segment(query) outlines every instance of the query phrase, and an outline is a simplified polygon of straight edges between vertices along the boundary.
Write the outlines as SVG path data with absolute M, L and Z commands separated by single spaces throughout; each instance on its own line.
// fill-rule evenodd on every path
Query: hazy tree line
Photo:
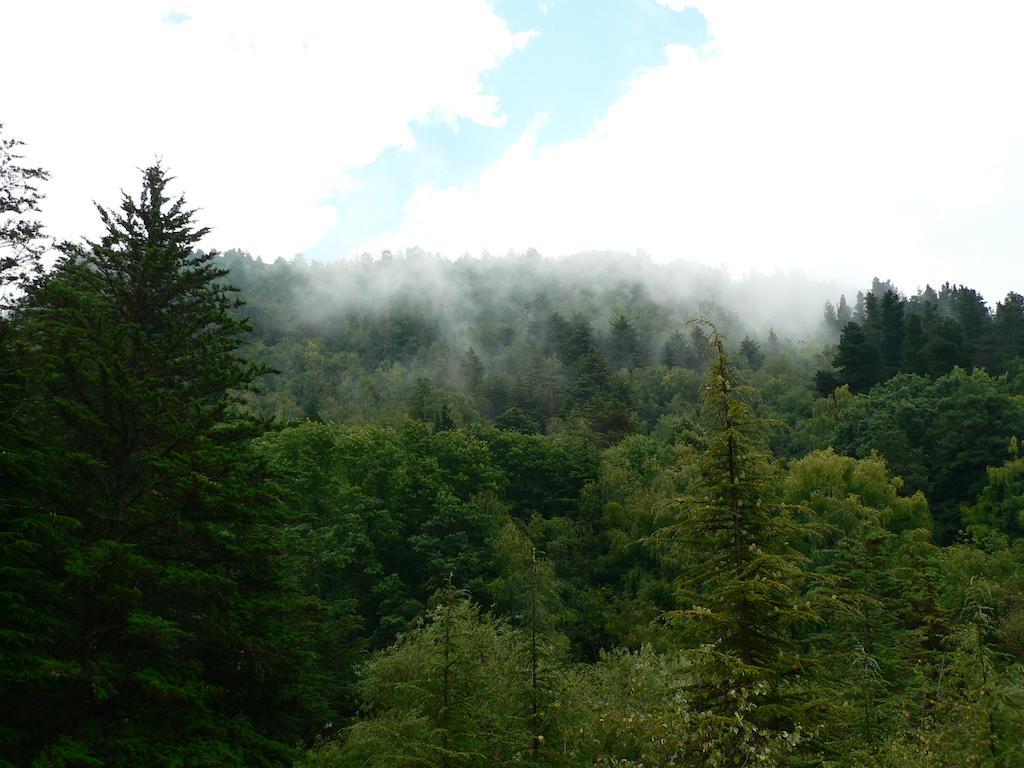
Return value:
M 792 370 L 802 391 L 814 356 L 806 351 L 783 359 L 782 349 L 798 350 L 795 342 L 784 343 L 770 326 L 763 329 L 763 338 L 720 302 L 730 298 L 722 287 L 707 284 L 708 296 L 683 293 L 666 302 L 656 297 L 656 282 L 641 268 L 630 271 L 627 257 L 594 254 L 570 260 L 545 260 L 534 254 L 452 261 L 414 251 L 329 265 L 279 261 L 267 265 L 234 250 L 220 261 L 247 298 L 246 310 L 256 329 L 245 352 L 278 372 L 265 380 L 265 391 L 250 401 L 251 408 L 272 419 L 307 418 L 329 421 L 396 424 L 409 415 L 431 422 L 443 407 L 459 426 L 479 419 L 519 424 L 522 429 L 551 433 L 577 429 L 612 440 L 634 431 L 651 431 L 672 411 L 667 401 L 687 390 L 691 406 L 710 359 L 707 331 L 693 319 L 703 316 L 740 341 L 734 353 L 747 370 L 759 371 L 770 358 Z M 678 278 L 669 266 L 643 265 L 667 281 Z M 801 392 L 809 405 L 811 392 Z
M 42 242 L 36 221 L 44 172 L 23 166 L 15 143 L 3 144 L 3 311 L 0 324 L 0 764 L 16 766 L 325 766 L 1015 766 L 1024 761 L 1024 458 L 1024 377 L 1011 334 L 1014 295 L 979 315 L 969 289 L 946 287 L 931 300 L 893 296 L 873 309 L 836 309 L 802 338 L 745 315 L 746 307 L 702 286 L 673 299 L 609 258 L 607 274 L 592 277 L 534 256 L 440 263 L 416 253 L 333 267 L 208 254 L 194 248 L 205 233 L 158 166 L 144 171 L 142 191 L 98 212 L 106 233 L 97 241 L 59 245 L 54 267 L 39 270 Z M 948 320 L 962 329 L 966 357 L 952 360 L 938 342 L 914 346 L 928 358 L 923 370 L 906 368 L 908 320 L 920 314 L 925 338 Z M 846 354 L 852 323 L 870 331 L 884 366 L 868 386 Z M 884 350 L 897 303 L 904 316 L 902 358 Z

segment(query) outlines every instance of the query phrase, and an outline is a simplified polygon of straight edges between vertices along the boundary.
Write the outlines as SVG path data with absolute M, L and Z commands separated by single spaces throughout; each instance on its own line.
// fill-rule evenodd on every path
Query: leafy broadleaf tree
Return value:
M 522 673 L 523 638 L 505 623 L 485 616 L 460 592 L 449 585 L 439 590 L 424 620 L 404 635 L 391 647 L 375 655 L 364 668 L 360 689 L 365 706 L 364 715 L 335 739 L 312 751 L 302 765 L 312 768 L 360 768 L 488 766 L 522 763 L 530 753 L 531 739 L 528 680 Z
M 61 697 L 41 721 L 31 747 L 41 765 L 271 765 L 286 762 L 294 745 L 330 715 L 311 673 L 307 618 L 318 610 L 316 600 L 304 601 L 287 581 L 276 553 L 282 523 L 267 474 L 248 443 L 263 425 L 240 414 L 238 398 L 263 371 L 237 354 L 248 326 L 234 314 L 239 303 L 208 255 L 194 249 L 208 230 L 196 227 L 183 199 L 167 198 L 168 175 L 158 166 L 144 170 L 141 196 L 123 196 L 119 211 L 98 208 L 106 232 L 100 241 L 67 247 L 54 270 L 29 290 L 23 329 L 36 359 L 28 381 L 53 426 L 47 441 L 60 447 L 57 470 L 68 489 L 61 500 L 51 493 L 52 512 L 72 518 L 77 530 L 59 554 L 69 629 L 54 653 L 70 674 L 53 682 Z
M 699 459 L 695 492 L 679 501 L 676 519 L 659 533 L 659 539 L 682 544 L 687 554 L 683 583 L 692 607 L 667 615 L 681 627 L 684 640 L 689 644 L 686 698 L 688 723 L 681 748 L 690 763 L 708 766 L 789 765 L 814 732 L 815 709 L 822 709 L 807 681 L 812 671 L 801 655 L 795 630 L 819 619 L 804 595 L 810 580 L 805 558 L 793 546 L 809 534 L 779 497 L 777 470 L 765 443 L 767 424 L 755 412 L 749 401 L 753 391 L 739 384 L 715 328 L 708 337 L 714 355 L 701 396 L 705 449 Z

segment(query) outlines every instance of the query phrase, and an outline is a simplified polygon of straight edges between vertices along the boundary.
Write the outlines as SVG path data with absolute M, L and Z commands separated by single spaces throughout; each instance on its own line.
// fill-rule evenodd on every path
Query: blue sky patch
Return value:
M 164 17 L 163 21 L 166 23 L 175 25 L 184 23 L 192 18 L 188 14 L 177 10 L 172 10 Z
M 536 138 L 539 145 L 556 144 L 586 135 L 641 70 L 665 63 L 665 46 L 672 44 L 698 46 L 707 41 L 706 20 L 696 11 L 675 12 L 650 0 L 549 0 L 535 3 L 522 0 L 493 0 L 494 8 L 514 32 L 534 29 L 537 33 L 524 49 L 511 55 L 498 68 L 483 75 L 484 90 L 497 96 L 506 122 L 502 127 L 484 127 L 463 119 L 454 127 L 442 120 L 412 126 L 416 144 L 413 149 L 390 148 L 371 164 L 354 173 L 358 188 L 331 201 L 337 210 L 337 225 L 307 255 L 314 258 L 332 259 L 362 241 L 399 227 L 404 204 L 416 188 L 429 182 L 439 187 L 463 185 L 476 177 L 506 151 L 541 114 L 546 118 Z

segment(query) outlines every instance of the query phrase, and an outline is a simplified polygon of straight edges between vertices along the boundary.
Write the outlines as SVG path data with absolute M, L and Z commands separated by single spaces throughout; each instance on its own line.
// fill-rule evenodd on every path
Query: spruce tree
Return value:
M 749 337 L 745 337 L 740 347 L 740 354 L 752 370 L 758 370 L 763 366 L 765 359 L 765 355 L 759 342 Z
M 73 530 L 75 522 L 51 506 L 40 489 L 48 489 L 51 496 L 60 496 L 64 484 L 56 471 L 55 447 L 45 441 L 52 426 L 40 399 L 30 390 L 28 372 L 35 355 L 21 328 L 23 290 L 40 274 L 42 224 L 35 218 L 42 196 L 38 185 L 48 177 L 44 170 L 21 165 L 20 141 L 0 135 L 0 766 L 29 763 L 41 732 L 47 728 L 45 712 L 61 700 L 55 684 L 73 671 L 57 657 L 57 646 L 68 629 L 57 554 Z
M 882 379 L 881 360 L 878 346 L 868 333 L 856 322 L 851 321 L 843 329 L 837 351 L 832 364 L 840 371 L 842 378 L 854 392 L 866 391 Z
M 837 318 L 840 328 L 844 327 L 852 318 L 852 311 L 846 301 L 845 295 L 841 295 L 836 310 Z
M 694 363 L 693 356 L 686 338 L 681 331 L 676 330 L 665 343 L 663 347 L 661 363 L 667 367 L 691 367 Z
M 0 310 L 9 309 L 19 293 L 10 286 L 19 286 L 42 273 L 40 258 L 44 249 L 42 242 L 43 230 L 41 221 L 36 218 L 43 196 L 38 185 L 48 178 L 48 173 L 41 168 L 29 167 L 22 164 L 23 157 L 19 152 L 23 142 L 2 135 L 3 126 L 0 122 Z
M 530 750 L 533 755 L 543 747 L 548 724 L 546 714 L 553 696 L 553 673 L 559 666 L 565 651 L 566 640 L 559 627 L 567 617 L 559 592 L 558 581 L 552 563 L 538 554 L 531 540 L 517 524 L 510 521 L 501 530 L 493 543 L 498 578 L 491 582 L 489 590 L 495 599 L 495 607 L 512 619 L 521 632 L 523 644 L 523 665 L 528 683 L 527 695 L 532 736 Z
M 777 470 L 765 442 L 768 425 L 758 417 L 749 401 L 754 392 L 739 384 L 719 334 L 712 329 L 709 340 L 714 357 L 700 398 L 705 448 L 699 459 L 699 476 L 694 494 L 680 500 L 677 520 L 661 531 L 658 538 L 682 544 L 688 565 L 681 581 L 693 604 L 689 609 L 669 614 L 683 629 L 688 661 L 686 710 L 688 719 L 681 746 L 688 762 L 705 766 L 786 765 L 813 733 L 814 709 L 819 706 L 806 682 L 810 669 L 802 658 L 795 630 L 819 618 L 803 597 L 810 578 L 805 568 L 806 560 L 793 545 L 807 534 L 779 497 Z
M 886 291 L 881 301 L 880 318 L 880 350 L 883 374 L 883 378 L 889 378 L 901 370 L 904 360 L 904 343 L 905 339 L 904 306 L 903 300 L 893 291 Z
M 926 352 L 926 346 L 927 339 L 922 320 L 919 315 L 914 314 L 907 317 L 904 344 L 904 355 L 903 370 L 909 373 L 921 375 L 927 375 L 929 363 Z
M 267 475 L 248 443 L 263 427 L 238 410 L 239 395 L 264 371 L 237 354 L 249 326 L 234 315 L 239 303 L 209 254 L 195 249 L 208 230 L 196 227 L 183 199 L 167 198 L 168 177 L 159 166 L 145 170 L 140 198 L 124 195 L 118 212 L 98 207 L 106 232 L 100 241 L 67 247 L 54 270 L 30 290 L 25 309 L 24 332 L 35 358 L 28 382 L 52 427 L 46 441 L 60 449 L 53 456 L 65 493 L 36 488 L 55 513 L 74 520 L 75 533 L 58 553 L 68 629 L 55 652 L 66 673 L 52 683 L 60 698 L 35 736 L 36 761 L 46 765 L 272 765 L 287 762 L 294 745 L 329 714 L 312 682 L 305 624 L 297 619 L 299 598 L 285 582 L 275 554 L 279 521 Z
M 609 353 L 609 362 L 613 370 L 630 369 L 643 366 L 646 362 L 641 348 L 639 336 L 636 329 L 629 319 L 620 314 L 611 324 L 611 333 Z

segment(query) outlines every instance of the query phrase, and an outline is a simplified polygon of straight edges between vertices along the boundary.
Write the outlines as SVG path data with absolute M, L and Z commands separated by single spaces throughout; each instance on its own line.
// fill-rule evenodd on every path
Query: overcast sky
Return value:
M 120 189 L 135 190 L 139 168 L 161 156 L 213 232 L 209 247 L 241 247 L 268 260 L 301 252 L 322 259 L 417 245 L 452 256 L 534 248 L 547 256 L 608 248 L 728 266 L 733 273 L 798 269 L 817 276 L 864 284 L 877 274 L 908 290 L 949 280 L 975 286 L 993 301 L 1011 290 L 1024 291 L 1024 2 L 699 0 L 348 0 L 344 2 L 165 0 L 12 1 L 0 3 L 5 78 L 0 88 L 0 119 L 9 135 L 26 140 L 29 159 L 51 171 L 45 220 L 54 236 L 72 237 L 97 231 L 91 200 L 114 204 Z

